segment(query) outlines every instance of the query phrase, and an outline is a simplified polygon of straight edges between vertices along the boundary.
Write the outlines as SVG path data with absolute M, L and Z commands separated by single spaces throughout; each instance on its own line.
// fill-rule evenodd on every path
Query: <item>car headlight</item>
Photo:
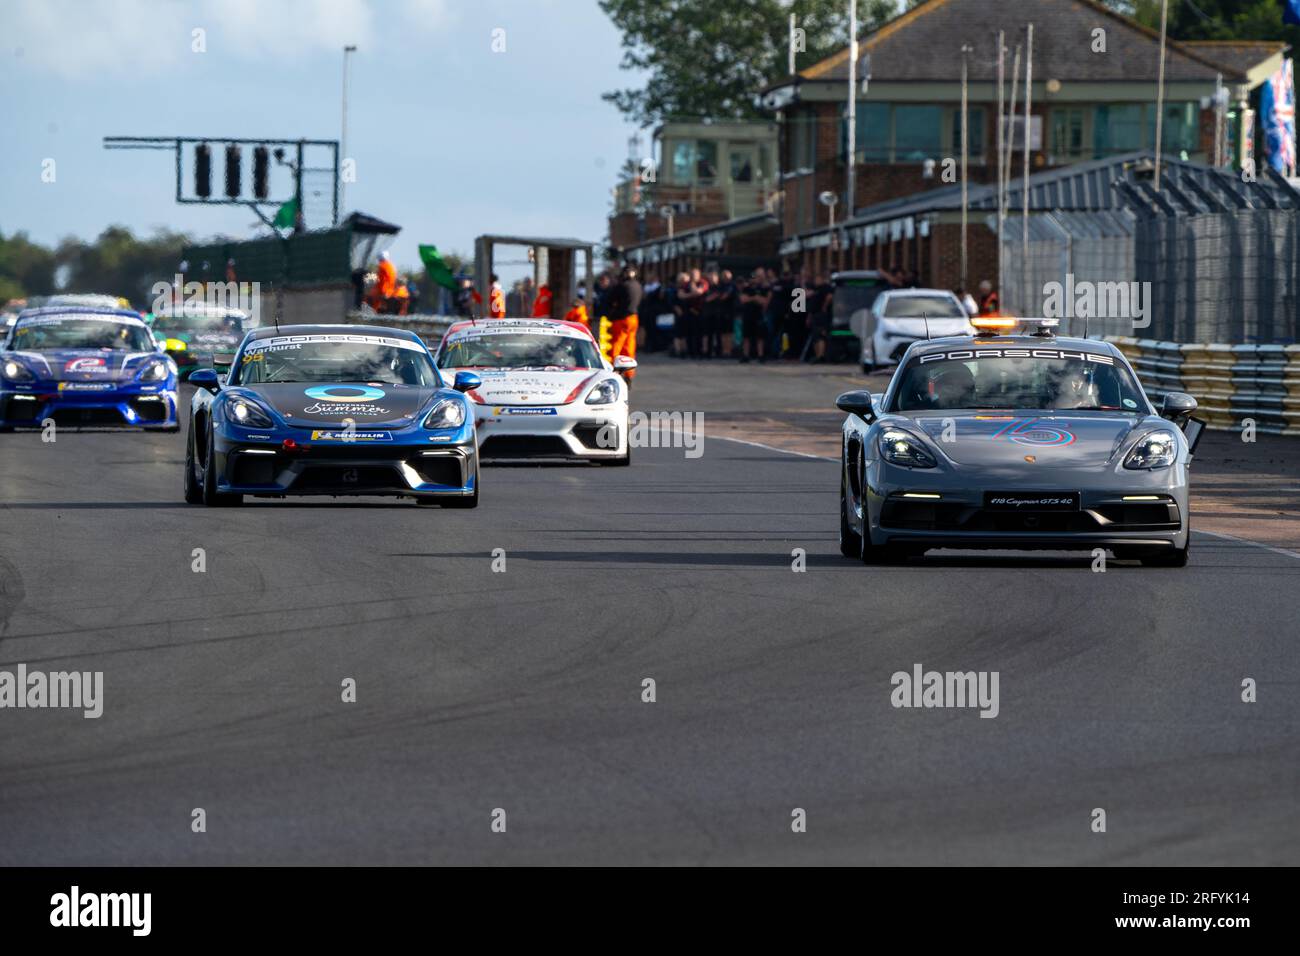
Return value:
M 898 428 L 885 428 L 878 437 L 878 446 L 881 456 L 887 461 L 893 464 L 913 468 L 934 468 L 937 464 L 933 456 L 924 448 L 916 437 L 909 432 Z
M 1128 469 L 1151 469 L 1170 466 L 1174 463 L 1177 453 L 1177 439 L 1173 432 L 1166 430 L 1159 430 L 1143 436 L 1133 447 L 1125 458 L 1123 466 Z
M 617 401 L 619 394 L 619 387 L 616 379 L 604 379 L 591 388 L 585 400 L 585 404 L 607 404 Z
M 245 427 L 262 428 L 268 428 L 273 427 L 273 423 L 265 410 L 255 402 L 242 398 L 232 398 L 226 402 L 226 416 L 228 420 Z
M 444 399 L 436 404 L 430 412 L 424 423 L 424 427 L 434 429 L 456 428 L 462 425 L 466 418 L 465 405 L 460 401 L 453 399 Z
M 0 369 L 2 369 L 4 378 L 17 382 L 24 382 L 33 381 L 35 377 L 32 372 L 20 363 L 11 359 L 4 362 Z
M 171 372 L 171 368 L 168 362 L 164 361 L 156 361 L 151 363 L 142 370 L 140 374 L 141 381 L 154 382 L 165 380 Z

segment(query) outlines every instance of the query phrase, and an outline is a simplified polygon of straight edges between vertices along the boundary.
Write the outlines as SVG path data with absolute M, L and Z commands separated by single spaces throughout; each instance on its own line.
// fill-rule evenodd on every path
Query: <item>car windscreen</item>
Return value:
M 599 352 L 591 340 L 572 335 L 524 333 L 490 333 L 455 337 L 446 343 L 437 358 L 440 368 L 537 369 L 594 369 L 603 367 Z
M 21 320 L 14 329 L 11 346 L 14 350 L 37 351 L 61 349 L 118 350 L 137 352 L 155 351 L 156 345 L 147 328 L 139 321 L 124 321 L 110 317 L 76 316 L 55 316 Z
M 835 326 L 847 326 L 855 313 L 869 310 L 878 296 L 891 286 L 882 279 L 855 279 L 853 280 L 838 280 L 834 285 L 832 299 L 833 322 Z
M 1150 409 L 1130 370 L 1112 356 L 1064 349 L 969 349 L 919 355 L 902 371 L 889 410 L 900 412 L 969 409 L 1045 410 L 1054 409 L 1114 411 L 1147 414 Z
M 248 385 L 295 382 L 372 383 L 436 387 L 440 381 L 426 351 L 412 341 L 382 336 L 340 334 L 285 336 L 257 340 L 247 343 L 236 364 L 231 384 Z
M 156 315 L 152 327 L 157 332 L 225 333 L 242 336 L 244 330 L 240 316 L 233 314 L 190 314 L 171 312 Z
M 966 314 L 958 302 L 948 296 L 907 295 L 903 296 L 894 295 L 885 301 L 883 315 L 887 318 L 967 318 Z

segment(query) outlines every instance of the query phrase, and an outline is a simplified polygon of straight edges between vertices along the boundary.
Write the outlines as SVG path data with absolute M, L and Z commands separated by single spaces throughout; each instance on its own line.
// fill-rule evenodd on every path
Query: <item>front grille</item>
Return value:
M 269 456 L 239 455 L 234 458 L 232 468 L 231 483 L 241 486 L 258 485 L 273 485 L 277 466 L 275 457 Z
M 1176 502 L 1169 500 L 1156 502 L 1110 504 L 1101 506 L 1094 509 L 1111 524 L 1107 526 L 1117 530 L 1157 530 L 1168 529 L 1177 530 L 1181 525 L 1180 515 Z
M 570 456 L 571 452 L 564 440 L 557 436 L 499 435 L 485 439 L 479 452 L 482 457 L 511 458 L 528 457 Z
M 166 421 L 167 409 L 165 400 L 149 401 L 141 401 L 137 399 L 131 402 L 132 407 L 141 421 L 150 422 L 157 422 Z
M 389 488 L 404 484 L 394 468 L 384 466 L 344 465 L 315 465 L 307 467 L 293 484 L 294 490 L 324 490 L 348 492 L 372 488 Z
M 37 416 L 42 406 L 40 401 L 18 401 L 11 399 L 7 402 L 4 417 L 14 423 L 20 423 L 29 422 L 34 423 L 38 422 Z
M 614 425 L 594 424 L 583 423 L 576 425 L 573 429 L 573 433 L 576 439 L 587 448 L 598 450 L 613 450 L 617 448 L 619 443 L 618 427 Z M 604 430 L 604 442 L 600 440 Z
M 992 511 L 962 503 L 892 498 L 883 503 L 880 521 L 881 528 L 905 530 L 987 532 L 1060 533 L 1094 533 L 1108 531 L 1137 531 L 1176 530 L 1181 526 L 1177 504 L 1172 502 L 1107 504 L 1083 511 Z M 1090 511 L 1100 515 L 1103 520 L 1099 522 Z
M 52 416 L 57 426 L 76 427 L 103 426 L 119 426 L 125 424 L 124 420 L 120 412 L 113 408 L 74 408 L 66 407 L 54 410 Z
M 460 487 L 462 483 L 460 459 L 451 457 L 427 457 L 413 459 L 411 464 L 420 475 L 422 482 Z

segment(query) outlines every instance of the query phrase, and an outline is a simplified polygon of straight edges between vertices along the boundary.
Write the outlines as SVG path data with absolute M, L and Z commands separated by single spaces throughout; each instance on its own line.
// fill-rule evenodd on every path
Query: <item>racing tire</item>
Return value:
M 847 558 L 860 558 L 862 553 L 862 538 L 852 527 L 848 520 L 847 513 L 847 498 L 845 481 L 842 470 L 841 476 L 840 503 L 839 507 L 840 513 L 839 544 L 841 554 Z
M 1188 543 L 1181 549 L 1159 552 L 1142 556 L 1140 559 L 1143 566 L 1148 567 L 1184 567 L 1188 564 L 1190 541 L 1190 532 Z
M 472 495 L 463 497 L 450 497 L 436 500 L 445 508 L 458 509 L 468 509 L 477 508 L 479 501 L 479 472 L 476 465 L 474 477 L 474 491 Z
M 187 504 L 203 504 L 203 490 L 196 479 L 194 474 L 195 464 L 193 434 L 192 428 L 186 443 L 186 449 L 184 469 L 184 499 Z
M 239 494 L 221 493 L 216 490 L 215 439 L 210 428 L 203 482 L 201 501 L 205 506 L 216 507 L 241 505 L 243 501 L 243 496 Z

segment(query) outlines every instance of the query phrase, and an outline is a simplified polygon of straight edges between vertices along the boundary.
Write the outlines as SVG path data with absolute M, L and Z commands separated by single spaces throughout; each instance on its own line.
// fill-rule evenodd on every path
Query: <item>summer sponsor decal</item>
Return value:
M 387 414 L 389 410 L 385 407 L 369 404 L 384 397 L 386 393 L 383 389 L 367 385 L 326 385 L 312 387 L 303 391 L 306 396 L 318 400 L 302 409 L 303 414 L 344 414 L 374 417 Z

